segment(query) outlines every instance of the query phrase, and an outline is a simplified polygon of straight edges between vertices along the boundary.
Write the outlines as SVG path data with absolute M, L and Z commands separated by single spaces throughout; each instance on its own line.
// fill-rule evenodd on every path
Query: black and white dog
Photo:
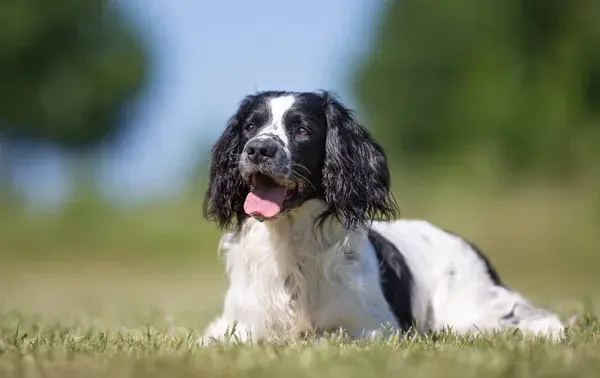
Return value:
M 390 192 L 390 177 L 384 152 L 349 110 L 328 92 L 283 92 L 267 91 L 248 96 L 242 101 L 211 153 L 210 180 L 204 206 L 205 216 L 227 230 L 218 247 L 225 253 L 229 284 L 222 315 L 210 324 L 205 333 L 205 340 L 219 340 L 232 333 L 241 340 L 283 339 L 309 332 L 321 333 L 342 330 L 352 337 L 375 336 L 412 327 L 422 331 L 450 328 L 456 332 L 485 331 L 516 327 L 523 331 L 550 337 L 561 337 L 565 329 L 557 315 L 536 307 L 518 293 L 505 286 L 487 260 L 474 245 L 460 237 L 421 220 L 396 220 L 397 206 Z

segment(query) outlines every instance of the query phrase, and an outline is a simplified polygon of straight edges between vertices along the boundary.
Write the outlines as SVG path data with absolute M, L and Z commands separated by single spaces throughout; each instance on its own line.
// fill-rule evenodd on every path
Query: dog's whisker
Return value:
M 292 162 L 292 167 L 295 168 L 300 168 L 306 171 L 307 174 L 309 174 L 311 173 L 309 169 L 307 167 L 300 163 L 294 162 Z
M 313 184 L 304 176 L 296 172 L 292 172 L 290 175 L 291 178 L 296 181 L 301 182 L 305 185 L 311 186 L 309 187 L 314 190 L 315 188 Z
M 312 189 L 316 191 L 316 189 L 312 182 L 305 176 L 296 171 L 292 171 L 290 174 L 290 177 L 294 180 L 301 182 L 305 185 L 309 186 Z

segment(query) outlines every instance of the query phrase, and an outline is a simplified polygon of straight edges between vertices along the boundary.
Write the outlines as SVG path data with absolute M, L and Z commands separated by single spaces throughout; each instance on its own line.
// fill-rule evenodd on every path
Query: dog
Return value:
M 527 333 L 554 338 L 563 336 L 565 327 L 557 315 L 539 307 L 505 285 L 491 263 L 472 242 L 423 220 L 398 219 L 398 207 L 390 190 L 391 180 L 385 152 L 350 110 L 331 92 L 260 91 L 244 98 L 211 151 L 209 182 L 203 205 L 204 216 L 225 231 L 218 248 L 224 254 L 229 282 L 222 314 L 207 326 L 202 339 L 211 342 L 235 339 L 241 342 L 288 340 L 308 334 L 321 335 L 340 331 L 352 338 L 375 337 L 412 329 L 421 332 L 449 329 L 462 334 L 501 330 L 513 327 Z

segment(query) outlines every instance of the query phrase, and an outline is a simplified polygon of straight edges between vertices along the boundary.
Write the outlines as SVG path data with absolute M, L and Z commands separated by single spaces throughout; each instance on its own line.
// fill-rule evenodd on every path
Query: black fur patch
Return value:
M 406 331 L 416 323 L 412 311 L 412 298 L 413 278 L 412 273 L 403 256 L 396 246 L 378 232 L 370 229 L 368 233 L 368 238 L 373 246 L 380 265 L 380 275 L 381 285 L 384 296 L 396 318 L 402 330 Z

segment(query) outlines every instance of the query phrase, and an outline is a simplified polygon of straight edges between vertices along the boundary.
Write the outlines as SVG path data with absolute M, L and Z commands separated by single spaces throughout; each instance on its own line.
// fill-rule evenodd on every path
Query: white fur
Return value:
M 291 108 L 296 100 L 294 96 L 291 95 L 287 96 L 283 96 L 271 98 L 269 101 L 270 115 L 271 113 L 270 122 L 263 126 L 255 138 L 261 138 L 270 135 L 274 135 L 280 138 L 283 142 L 283 146 L 287 156 L 291 159 L 291 152 L 289 146 L 289 142 L 284 125 L 283 118 L 287 110 Z
M 237 323 L 234 335 L 242 341 L 264 339 L 270 340 L 293 337 L 303 332 L 323 332 L 343 329 L 352 337 L 379 335 L 398 328 L 398 324 L 382 293 L 380 282 L 378 260 L 365 232 L 348 232 L 337 221 L 330 221 L 321 232 L 313 228 L 314 219 L 322 209 L 323 202 L 312 199 L 293 212 L 278 219 L 262 223 L 254 219 L 246 220 L 239 235 L 225 234 L 219 247 L 225 254 L 229 283 L 222 315 L 209 325 L 205 333 L 204 341 L 223 339 L 232 326 Z M 424 221 L 400 220 L 388 223 L 376 222 L 372 226 L 395 245 L 404 256 L 413 274 L 412 310 L 421 331 L 450 327 L 457 332 L 485 331 L 515 326 L 524 331 L 555 337 L 562 335 L 564 326 L 555 314 L 536 308 L 516 292 L 494 285 L 487 273 L 485 263 L 464 241 Z M 358 256 L 354 261 L 343 257 L 343 252 L 349 248 Z
M 486 265 L 480 256 L 461 238 L 446 232 L 428 222 L 420 220 L 400 220 L 392 222 L 374 222 L 372 227 L 388 239 L 401 251 L 414 276 L 417 289 L 414 298 L 418 303 L 419 314 L 429 314 L 428 318 L 422 318 L 417 314 L 418 321 L 427 321 L 428 328 L 435 329 L 451 328 L 456 332 L 489 331 L 515 325 L 522 330 L 545 334 L 554 337 L 560 335 L 564 328 L 559 318 L 554 314 L 534 306 L 516 292 L 501 286 L 495 285 L 488 273 Z

